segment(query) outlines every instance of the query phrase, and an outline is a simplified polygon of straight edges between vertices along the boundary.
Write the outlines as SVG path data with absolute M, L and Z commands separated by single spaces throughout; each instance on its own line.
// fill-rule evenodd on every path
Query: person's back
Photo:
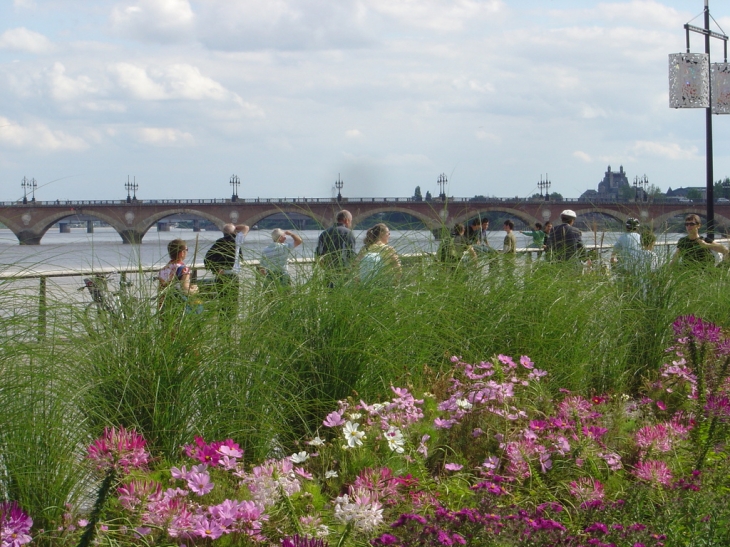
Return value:
M 338 213 L 337 218 L 337 223 L 320 234 L 315 254 L 321 265 L 330 270 L 336 272 L 341 272 L 349 268 L 355 255 L 354 251 L 355 241 L 354 236 L 350 228 L 352 217 L 349 212 L 343 210 Z
M 547 248 L 553 259 L 564 261 L 578 257 L 579 259 L 583 251 L 582 233 L 572 225 L 576 217 L 575 213 L 569 209 L 561 213 L 561 219 L 563 223 L 553 228 L 548 236 L 547 243 Z
M 627 273 L 635 273 L 641 262 L 643 260 L 641 238 L 639 234 L 635 232 L 627 232 L 622 234 L 614 245 L 612 255 L 616 257 L 616 267 L 620 270 Z

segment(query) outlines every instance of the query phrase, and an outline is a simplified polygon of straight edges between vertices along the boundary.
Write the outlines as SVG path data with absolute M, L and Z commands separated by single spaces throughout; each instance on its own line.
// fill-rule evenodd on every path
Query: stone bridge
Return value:
M 558 221 L 560 212 L 568 207 L 578 214 L 578 221 L 589 221 L 596 214 L 613 218 L 622 223 L 629 217 L 639 218 L 643 224 L 651 224 L 659 231 L 671 217 L 693 213 L 705 216 L 705 203 L 654 202 L 638 203 L 595 202 L 568 199 L 556 203 L 529 199 L 489 198 L 477 201 L 469 198 L 448 198 L 444 201 L 418 201 L 412 198 L 352 198 L 340 200 L 319 198 L 297 198 L 293 199 L 252 199 L 174 200 L 27 202 L 0 203 L 0 221 L 14 233 L 21 244 L 35 245 L 40 243 L 41 239 L 51 226 L 65 219 L 94 218 L 107 223 L 117 231 L 125 243 L 139 243 L 150 228 L 172 215 L 187 215 L 209 220 L 220 228 L 227 222 L 240 223 L 252 226 L 265 218 L 278 213 L 298 213 L 308 216 L 323 226 L 331 225 L 338 209 L 345 208 L 352 213 L 354 226 L 373 215 L 384 212 L 402 212 L 417 218 L 432 230 L 462 222 L 479 215 L 485 216 L 495 212 L 521 220 L 529 225 L 549 220 Z M 715 219 L 718 226 L 730 226 L 730 204 L 716 204 Z

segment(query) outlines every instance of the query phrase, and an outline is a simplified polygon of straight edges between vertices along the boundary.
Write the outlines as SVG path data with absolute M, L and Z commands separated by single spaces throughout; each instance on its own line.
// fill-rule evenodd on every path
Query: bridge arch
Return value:
M 66 218 L 82 216 L 91 217 L 102 221 L 113 227 L 119 233 L 125 228 L 118 218 L 92 209 L 82 211 L 78 210 L 67 210 L 61 211 L 44 216 L 37 222 L 24 227 L 13 221 L 7 220 L 0 214 L 0 222 L 2 222 L 15 234 L 21 244 L 38 244 L 42 238 L 55 223 Z
M 368 218 L 381 213 L 393 213 L 397 212 L 409 215 L 416 218 L 424 224 L 430 230 L 437 228 L 442 224 L 437 210 L 433 209 L 433 215 L 429 215 L 413 209 L 405 207 L 376 207 L 365 212 L 353 214 L 353 219 L 352 224 L 354 229 L 357 229 L 357 225 Z
M 685 217 L 690 214 L 695 214 L 699 216 L 703 219 L 706 219 L 707 211 L 699 207 L 687 207 L 689 208 L 676 209 L 663 214 L 653 219 L 655 229 L 661 229 L 661 227 L 666 225 L 669 219 L 677 217 Z M 726 219 L 726 217 L 720 215 L 716 215 L 716 225 L 719 218 Z
M 477 216 L 489 216 L 484 213 L 492 213 L 494 212 L 505 213 L 521 220 L 530 226 L 539 221 L 534 216 L 524 211 L 508 207 L 500 206 L 492 206 L 471 210 L 454 217 L 449 220 L 449 224 L 464 223 Z
M 330 221 L 323 215 L 319 215 L 315 213 L 307 207 L 292 205 L 286 205 L 282 206 L 278 206 L 258 212 L 245 219 L 240 219 L 239 221 L 252 227 L 265 218 L 278 214 L 296 213 L 306 216 L 312 219 L 321 226 L 327 226 Z
M 181 207 L 182 208 L 171 209 L 153 214 L 134 223 L 134 229 L 140 241 L 148 231 L 162 219 L 179 214 L 194 215 L 209 221 L 216 225 L 221 230 L 223 225 L 232 221 L 228 219 L 224 220 L 215 215 L 191 208 Z M 125 225 L 120 235 L 125 238 L 123 232 L 127 231 L 131 228 Z

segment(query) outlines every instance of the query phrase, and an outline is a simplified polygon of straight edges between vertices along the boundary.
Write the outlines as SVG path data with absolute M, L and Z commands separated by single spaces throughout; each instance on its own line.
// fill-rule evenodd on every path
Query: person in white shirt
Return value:
M 303 243 L 301 237 L 290 231 L 277 228 L 272 231 L 272 244 L 263 249 L 260 264 L 260 269 L 265 278 L 265 287 L 269 289 L 272 285 L 282 287 L 289 286 L 291 282 L 288 267 L 288 260 L 291 254 L 292 250 Z

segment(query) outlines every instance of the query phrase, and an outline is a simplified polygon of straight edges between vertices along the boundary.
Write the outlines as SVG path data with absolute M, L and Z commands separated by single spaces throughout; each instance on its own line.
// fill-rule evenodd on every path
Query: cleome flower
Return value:
M 0 502 L 0 544 L 3 547 L 18 547 L 31 542 L 32 538 L 29 533 L 34 521 L 20 507 L 16 502 L 12 501 L 10 502 Z
M 122 425 L 118 428 L 105 428 L 103 435 L 92 443 L 88 448 L 87 458 L 95 463 L 97 469 L 104 472 L 112 470 L 127 473 L 132 469 L 144 467 L 150 461 L 150 456 L 145 447 L 146 442 L 143 437 L 133 430 L 126 430 Z

